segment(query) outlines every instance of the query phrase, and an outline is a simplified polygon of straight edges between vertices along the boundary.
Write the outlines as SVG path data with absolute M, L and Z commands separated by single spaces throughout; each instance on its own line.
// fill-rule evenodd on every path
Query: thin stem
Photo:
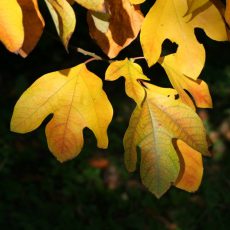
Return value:
M 145 57 L 141 56 L 140 56 L 138 57 L 130 58 L 135 62 L 136 60 L 145 59 Z
M 99 60 L 104 60 L 102 58 L 94 57 L 93 57 L 89 59 L 84 62 L 86 64 L 92 61 Z
M 90 57 L 94 58 L 94 60 L 103 60 L 102 57 L 99 56 L 92 52 L 90 52 L 78 47 L 77 49 L 76 47 L 77 52 L 81 53 L 82 54 L 88 56 L 92 56 Z

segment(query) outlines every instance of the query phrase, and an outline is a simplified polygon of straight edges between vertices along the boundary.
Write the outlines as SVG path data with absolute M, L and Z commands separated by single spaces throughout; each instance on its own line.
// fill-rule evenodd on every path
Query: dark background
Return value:
M 45 125 L 50 118 L 46 119 L 42 125 L 36 131 L 23 135 L 10 132 L 9 125 L 14 105 L 22 93 L 32 83 L 39 77 L 48 72 L 74 66 L 90 58 L 76 52 L 77 46 L 105 58 L 105 56 L 90 38 L 85 20 L 86 14 L 85 10 L 75 5 L 78 19 L 76 30 L 70 43 L 69 53 L 67 53 L 59 40 L 49 14 L 42 3 L 41 9 L 46 21 L 46 28 L 39 43 L 26 60 L 8 51 L 0 44 L 0 190 L 0 229 L 21 229 L 25 230 L 42 229 L 84 229 L 203 229 L 229 229 L 230 221 L 230 158 L 229 153 L 230 127 L 230 44 L 226 42 L 215 42 L 206 37 L 202 30 L 196 30 L 198 40 L 203 43 L 206 49 L 207 57 L 205 67 L 200 77 L 207 82 L 213 97 L 214 109 L 198 111 L 204 121 L 208 133 L 213 142 L 212 150 L 214 158 L 204 158 L 204 179 L 198 192 L 191 194 L 172 187 L 159 201 L 141 185 L 138 171 L 132 174 L 126 172 L 123 160 L 123 147 L 122 140 L 135 104 L 124 94 L 124 80 L 121 79 L 115 82 L 104 82 L 104 88 L 114 108 L 114 115 L 112 123 L 109 128 L 109 148 L 105 150 L 97 149 L 95 139 L 91 131 L 84 129 L 85 143 L 84 148 L 79 157 L 71 161 L 61 164 L 52 156 L 47 147 L 44 131 Z M 145 73 L 151 78 L 153 83 L 162 86 L 171 86 L 162 68 L 158 64 L 148 70 L 145 61 L 139 60 Z M 122 51 L 118 58 L 143 56 L 138 40 Z M 88 68 L 103 79 L 108 63 L 99 61 L 89 63 Z M 169 52 L 176 48 L 167 41 L 164 45 L 164 51 Z M 144 12 L 148 11 L 151 0 L 142 6 Z

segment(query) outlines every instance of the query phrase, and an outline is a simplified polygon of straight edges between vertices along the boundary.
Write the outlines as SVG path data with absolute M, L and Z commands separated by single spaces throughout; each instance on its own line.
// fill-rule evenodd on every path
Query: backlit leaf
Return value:
M 104 14 L 95 14 L 95 12 L 89 11 L 87 16 L 90 34 L 93 39 L 94 39 L 103 51 L 108 57 L 113 58 L 117 56 L 120 51 L 131 43 L 137 36 L 140 30 L 141 25 L 143 20 L 143 16 L 140 10 L 139 11 L 139 6 L 134 6 L 130 4 L 129 0 L 115 0 L 117 1 L 110 0 L 108 3 L 110 11 Z
M 146 1 L 144 0 L 129 0 L 131 4 L 140 4 Z
M 69 41 L 75 28 L 76 23 L 76 19 L 75 14 L 70 4 L 65 0 L 45 0 L 49 10 L 54 22 L 57 32 L 61 39 L 66 49 L 67 49 Z
M 180 162 L 181 168 L 180 173 L 178 178 L 174 185 L 178 188 L 185 190 L 189 192 L 193 192 L 197 191 L 201 183 L 202 178 L 203 174 L 203 165 L 202 158 L 201 154 L 197 151 L 193 149 L 181 140 L 177 140 L 177 149 L 179 153 Z
M 159 61 L 165 70 L 168 76 L 173 87 L 176 89 L 180 96 L 182 101 L 194 109 L 195 109 L 194 103 L 190 97 L 185 91 L 186 90 L 190 93 L 194 100 L 197 107 L 202 108 L 212 108 L 212 101 L 208 87 L 208 85 L 203 81 L 199 79 L 195 80 L 192 79 L 186 76 L 182 73 L 180 71 L 178 68 L 178 63 L 176 63 L 176 59 L 174 54 L 166 56 L 161 60 L 163 61 Z
M 209 0 L 187 0 L 188 8 L 187 14 L 192 13 L 209 2 Z
M 25 91 L 15 106 L 13 116 L 11 122 L 11 130 L 15 132 L 22 133 L 30 132 L 38 127 L 46 117 L 50 114 L 54 115 L 46 127 L 46 134 L 49 148 L 59 161 L 69 160 L 78 155 L 82 148 L 83 144 L 83 136 L 82 131 L 86 126 L 93 131 L 97 139 L 97 145 L 101 148 L 107 148 L 108 143 L 107 128 L 112 118 L 113 111 L 105 93 L 102 88 L 102 80 L 88 70 L 84 63 L 72 68 L 47 74 L 35 81 L 35 83 Z
M 19 50 L 22 46 L 24 39 L 23 18 L 22 11 L 17 0 L 1 0 L 0 3 L 0 40 L 6 47 L 9 51 L 14 52 L 18 52 Z
M 31 52 L 38 42 L 42 34 L 43 30 L 45 24 L 42 16 L 39 10 L 37 0 L 17 0 L 20 5 L 22 10 L 23 16 L 23 24 L 25 36 L 24 41 L 22 47 L 19 52 L 21 56 L 25 57 Z
M 90 10 L 101 12 L 106 12 L 106 1 L 104 0 L 76 0 L 74 1 L 86 8 Z
M 126 94 L 130 97 L 139 105 L 141 104 L 145 96 L 145 91 L 143 87 L 138 81 L 139 80 L 149 80 L 143 73 L 142 68 L 137 64 L 127 59 L 126 59 L 122 61 L 116 61 L 111 64 L 108 68 L 106 72 L 106 80 L 110 80 L 112 81 L 116 80 L 120 77 L 124 77 L 126 81 L 125 86 Z
M 225 17 L 226 21 L 230 27 L 230 0 L 226 0 L 226 6 Z
M 136 147 L 138 146 L 141 151 L 141 161 L 140 168 L 142 181 L 147 188 L 158 197 L 162 196 L 177 179 L 180 171 L 180 164 L 178 155 L 173 145 L 173 139 L 180 139 L 190 146 L 204 155 L 208 155 L 208 152 L 205 131 L 202 122 L 196 113 L 189 107 L 184 104 L 179 100 L 174 99 L 173 95 L 166 96 L 163 94 L 159 94 L 153 91 L 149 85 L 145 83 L 147 90 L 147 95 L 142 107 L 136 107 L 131 117 L 129 125 L 124 137 L 125 159 L 126 166 L 129 171 L 133 171 L 136 169 L 137 157 Z
M 157 62 L 161 54 L 162 48 L 162 44 L 166 38 L 178 44 L 178 48 L 175 56 L 180 72 L 193 79 L 196 80 L 200 73 L 204 65 L 205 59 L 205 51 L 203 45 L 197 41 L 194 31 L 195 28 L 202 28 L 210 38 L 219 41 L 223 41 L 228 39 L 225 24 L 220 13 L 214 4 L 210 0 L 207 5 L 204 10 L 203 10 L 193 17 L 192 13 L 184 17 L 188 9 L 187 0 L 157 0 L 146 16 L 141 29 L 141 42 L 144 55 L 150 67 Z

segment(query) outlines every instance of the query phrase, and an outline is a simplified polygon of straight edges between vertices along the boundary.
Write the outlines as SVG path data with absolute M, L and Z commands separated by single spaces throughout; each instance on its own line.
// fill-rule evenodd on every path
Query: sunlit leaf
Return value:
M 106 12 L 106 0 L 76 0 L 74 1 L 86 8 L 90 10 L 101 12 Z
M 75 14 L 72 7 L 71 6 L 66 0 L 45 0 L 49 10 L 54 22 L 57 32 L 61 39 L 66 49 L 67 49 L 69 41 L 75 28 L 76 23 L 76 19 Z
M 53 114 L 53 117 L 46 127 L 46 134 L 49 148 L 59 161 L 69 160 L 78 155 L 82 148 L 83 144 L 83 136 L 82 131 L 86 126 L 93 131 L 97 139 L 97 145 L 101 148 L 106 148 L 108 144 L 107 128 L 112 118 L 112 108 L 102 87 L 102 80 L 88 70 L 84 63 L 72 68 L 47 74 L 35 81 L 35 83 L 25 91 L 15 106 L 11 122 L 11 130 L 20 133 L 25 133 L 36 129 L 49 114 Z
M 209 0 L 187 0 L 188 8 L 187 14 L 192 13 L 203 6 L 209 2 Z
M 147 188 L 158 197 L 162 196 L 177 179 L 180 171 L 180 164 L 178 155 L 173 145 L 173 139 L 180 139 L 197 151 L 204 155 L 208 155 L 208 152 L 205 131 L 202 122 L 196 113 L 189 107 L 184 104 L 179 100 L 175 99 L 173 94 L 166 96 L 163 94 L 159 94 L 152 90 L 151 85 L 144 83 L 147 87 L 147 96 L 142 107 L 136 107 L 131 117 L 129 125 L 124 137 L 125 159 L 126 166 L 129 171 L 133 171 L 136 169 L 137 157 L 136 147 L 138 146 L 141 151 L 141 161 L 140 168 L 142 181 Z M 167 94 L 170 91 L 166 88 Z M 163 91 L 163 89 L 158 91 Z
M 157 0 L 146 16 L 141 31 L 141 42 L 144 55 L 150 67 L 157 62 L 162 52 L 162 44 L 166 38 L 178 44 L 178 48 L 175 56 L 180 72 L 193 79 L 196 80 L 200 73 L 205 63 L 205 51 L 203 45 L 197 41 L 194 31 L 195 28 L 202 28 L 210 38 L 219 41 L 224 41 L 228 39 L 225 24 L 220 13 L 214 4 L 210 1 L 203 10 L 194 16 L 191 14 L 184 16 L 188 9 L 187 4 L 187 0 Z
M 42 16 L 39 10 L 37 0 L 17 0 L 20 5 L 22 10 L 23 16 L 23 24 L 25 36 L 24 41 L 22 47 L 19 52 L 21 56 L 25 57 L 31 52 L 38 42 L 42 34 L 43 30 L 45 24 Z
M 203 174 L 203 165 L 202 158 L 201 154 L 197 151 L 193 149 L 181 140 L 177 140 L 177 150 L 179 154 L 181 168 L 179 176 L 176 181 L 174 185 L 178 188 L 185 190 L 189 192 L 193 192 L 197 191 L 201 183 L 202 178 Z
M 141 25 L 143 20 L 143 16 L 140 10 L 139 11 L 139 6 L 134 6 L 130 4 L 129 0 L 118 0 L 114 1 L 108 1 L 110 12 L 103 14 L 97 14 L 94 12 L 88 11 L 88 22 L 90 34 L 91 36 L 97 43 L 103 51 L 108 57 L 113 58 L 117 56 L 120 51 L 131 43 L 137 36 L 140 30 Z
M 182 73 L 180 71 L 178 63 L 176 63 L 176 59 L 174 54 L 166 56 L 160 61 L 160 62 L 167 74 L 173 87 L 176 89 L 180 96 L 183 102 L 185 103 L 194 109 L 196 109 L 192 100 L 185 90 L 186 90 L 190 93 L 194 100 L 197 107 L 202 108 L 212 108 L 212 101 L 208 87 L 208 86 L 204 81 L 199 79 L 195 80 L 192 79 L 186 76 Z
M 140 4 L 146 1 L 144 0 L 129 0 L 131 4 Z
M 226 21 L 230 27 L 230 0 L 226 0 L 226 6 L 225 17 Z
M 116 80 L 120 77 L 124 77 L 126 81 L 125 86 L 126 94 L 130 97 L 139 105 L 141 104 L 145 96 L 145 91 L 143 87 L 138 81 L 139 80 L 149 80 L 143 73 L 142 68 L 137 64 L 127 59 L 126 59 L 122 61 L 116 61 L 111 64 L 108 68 L 106 72 L 106 80 L 110 80 L 112 81 Z
M 23 18 L 22 11 L 17 0 L 1 0 L 0 3 L 0 40 L 6 47 L 9 51 L 14 52 L 18 52 L 19 50 L 22 46 L 24 39 Z

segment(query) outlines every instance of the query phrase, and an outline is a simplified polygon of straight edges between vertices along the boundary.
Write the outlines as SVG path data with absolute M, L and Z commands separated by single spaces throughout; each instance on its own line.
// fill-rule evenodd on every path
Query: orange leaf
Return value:
M 180 160 L 181 167 L 179 176 L 178 176 L 177 180 L 174 185 L 178 188 L 185 190 L 189 192 L 196 192 L 199 187 L 200 186 L 203 174 L 203 166 L 202 157 L 200 153 L 189 146 L 184 142 L 180 140 L 177 140 L 177 148 Z
M 190 93 L 194 100 L 197 107 L 202 108 L 212 108 L 212 101 L 208 87 L 208 85 L 203 81 L 199 79 L 195 80 L 188 77 L 181 73 L 179 68 L 178 67 L 177 59 L 175 58 L 175 54 L 170 54 L 172 55 L 168 55 L 163 58 L 159 60 L 159 62 L 165 70 L 173 87 L 176 89 L 180 96 L 182 101 L 186 104 L 190 106 L 191 108 L 196 109 L 192 100 L 185 90 L 186 90 Z
M 109 6 L 109 13 L 105 14 L 101 13 L 97 13 L 90 11 L 88 13 L 88 23 L 91 37 L 96 40 L 97 43 L 103 51 L 108 57 L 113 58 L 117 56 L 121 50 L 130 44 L 137 36 L 140 30 L 141 25 L 143 20 L 143 16 L 140 10 L 138 5 L 134 6 L 130 4 L 129 0 L 117 0 L 115 1 L 111 0 L 108 2 Z
M 36 45 L 40 38 L 45 24 L 41 14 L 40 13 L 38 6 L 37 0 L 17 0 L 20 5 L 22 10 L 23 16 L 23 23 L 25 36 L 24 41 L 22 47 L 19 52 L 21 56 L 26 57 L 33 49 Z
M 108 159 L 100 157 L 96 157 L 98 158 L 94 158 L 89 161 L 90 166 L 95 167 L 93 168 L 103 169 L 108 167 L 110 162 L 109 161 Z

